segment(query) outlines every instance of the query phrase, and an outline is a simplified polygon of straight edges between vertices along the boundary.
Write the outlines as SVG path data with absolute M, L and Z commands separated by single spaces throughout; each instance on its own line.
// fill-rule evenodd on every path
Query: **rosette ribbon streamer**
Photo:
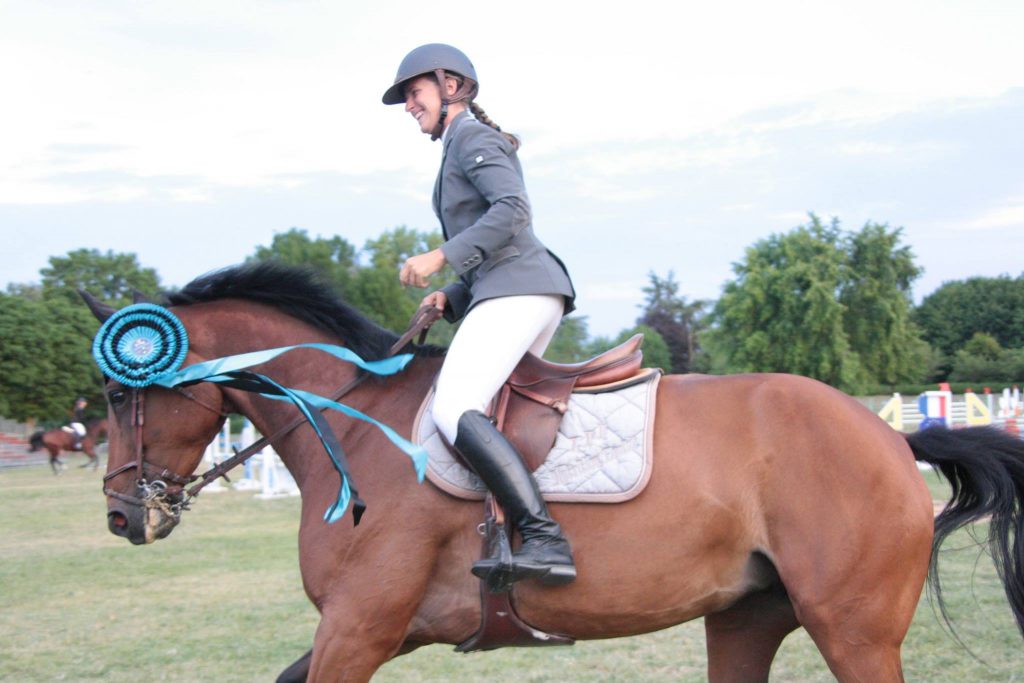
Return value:
M 400 372 L 413 358 L 413 354 L 402 354 L 375 361 L 366 361 L 348 348 L 328 344 L 308 343 L 223 357 L 181 368 L 188 348 L 187 332 L 178 318 L 166 308 L 152 304 L 136 304 L 117 311 L 102 325 L 93 342 L 94 358 L 105 375 L 127 386 L 139 388 L 155 385 L 167 388 L 181 387 L 206 381 L 294 404 L 313 428 L 341 479 L 337 500 L 325 512 L 324 519 L 331 523 L 341 518 L 351 502 L 354 523 L 358 524 L 365 507 L 352 480 L 343 449 L 320 410 L 330 409 L 374 425 L 412 461 L 419 481 L 423 480 L 427 462 L 426 450 L 401 436 L 390 427 L 351 407 L 307 391 L 285 387 L 266 376 L 246 370 L 295 349 L 305 348 L 318 350 L 376 375 L 385 376 Z

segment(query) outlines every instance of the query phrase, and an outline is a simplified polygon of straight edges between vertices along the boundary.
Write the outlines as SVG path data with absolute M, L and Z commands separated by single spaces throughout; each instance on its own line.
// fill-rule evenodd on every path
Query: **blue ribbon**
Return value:
M 292 350 L 306 348 L 319 350 L 379 376 L 392 375 L 402 370 L 414 358 L 413 354 L 403 354 L 376 361 L 366 361 L 349 349 L 335 345 L 308 343 L 230 356 L 203 362 L 175 371 L 153 377 L 151 383 L 168 388 L 205 381 L 228 385 L 241 390 L 253 392 L 270 399 L 291 402 L 299 409 L 315 431 L 341 479 L 338 498 L 325 512 L 324 519 L 331 524 L 341 518 L 353 498 L 358 502 L 353 516 L 357 525 L 364 506 L 355 492 L 340 445 L 318 411 L 324 409 L 330 409 L 374 425 L 395 445 L 412 460 L 418 481 L 422 482 L 425 475 L 428 455 L 423 447 L 412 443 L 386 425 L 351 407 L 307 391 L 285 387 L 263 375 L 241 371 L 245 368 L 264 363 Z
M 365 370 L 378 375 L 392 375 L 403 369 L 413 358 L 413 354 L 402 354 L 378 361 L 366 361 L 349 349 L 334 345 L 315 343 L 307 343 L 229 356 L 200 363 L 152 377 L 150 382 L 169 388 L 182 383 L 191 383 L 206 380 L 214 376 L 264 363 L 289 351 L 302 348 L 311 348 L 325 352 L 341 360 L 352 363 Z

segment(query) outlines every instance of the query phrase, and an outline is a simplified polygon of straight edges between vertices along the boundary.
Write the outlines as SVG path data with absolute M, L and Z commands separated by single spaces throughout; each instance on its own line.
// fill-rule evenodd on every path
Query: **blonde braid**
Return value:
M 518 150 L 521 144 L 519 139 L 514 135 L 504 132 L 486 113 L 475 101 L 470 101 L 469 106 L 471 112 L 477 120 L 501 133 L 513 146 L 515 150 Z

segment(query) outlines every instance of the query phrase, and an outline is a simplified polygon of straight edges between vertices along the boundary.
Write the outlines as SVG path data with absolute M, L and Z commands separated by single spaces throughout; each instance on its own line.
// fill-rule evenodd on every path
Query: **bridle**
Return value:
M 226 473 L 266 447 L 275 443 L 307 420 L 299 415 L 269 436 L 261 438 L 232 457 L 214 466 L 201 475 L 184 476 L 146 461 L 144 456 L 143 431 L 145 420 L 145 387 L 132 388 L 131 424 L 134 435 L 135 459 L 105 473 L 102 481 L 104 494 L 128 504 L 146 509 L 157 508 L 178 523 L 181 514 L 204 487 L 221 477 L 227 478 Z M 414 316 L 407 331 L 390 348 L 389 355 L 394 355 L 406 346 L 416 334 L 420 335 L 418 343 L 422 345 L 430 325 L 442 316 L 440 311 L 431 305 L 420 308 Z M 107 482 L 131 469 L 135 471 L 136 488 L 140 495 L 123 494 L 108 487 Z M 225 419 L 231 413 L 207 403 L 183 387 L 173 387 L 171 390 Z M 331 401 L 338 401 L 372 375 L 362 372 L 331 394 Z M 198 480 L 197 484 L 185 490 L 185 487 Z
M 168 469 L 153 465 L 145 460 L 142 434 L 145 421 L 145 388 L 132 388 L 131 424 L 134 435 L 135 459 L 128 462 L 106 473 L 103 478 L 103 494 L 129 504 L 145 508 L 159 507 L 177 519 L 183 509 L 187 509 L 191 495 L 184 499 L 181 495 L 183 488 L 200 477 L 196 475 L 182 476 Z M 107 487 L 106 482 L 130 470 L 135 470 L 136 488 L 141 495 L 136 496 L 125 494 Z M 227 418 L 229 413 L 208 404 L 184 388 L 177 387 L 172 390 L 196 403 L 206 409 L 216 413 L 222 418 Z

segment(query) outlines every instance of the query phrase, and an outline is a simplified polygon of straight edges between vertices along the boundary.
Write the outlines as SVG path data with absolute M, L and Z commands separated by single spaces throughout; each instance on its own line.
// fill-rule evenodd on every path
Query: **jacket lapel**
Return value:
M 456 115 L 450 123 L 443 140 L 443 147 L 442 158 L 438 174 L 435 182 L 433 194 L 433 209 L 438 218 L 441 223 L 442 229 L 445 239 L 448 239 L 447 231 L 441 213 L 441 204 L 442 180 L 444 173 L 448 150 L 451 145 L 456 133 L 458 127 L 468 114 L 464 111 Z

